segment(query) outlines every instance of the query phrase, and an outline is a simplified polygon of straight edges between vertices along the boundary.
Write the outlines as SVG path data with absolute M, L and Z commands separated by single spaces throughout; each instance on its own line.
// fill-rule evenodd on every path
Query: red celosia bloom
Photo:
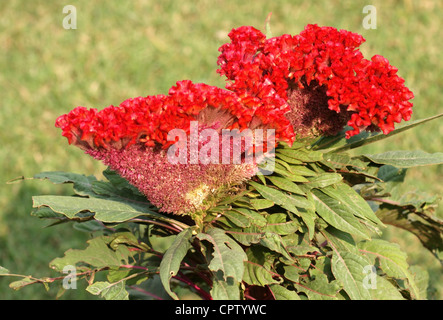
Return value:
M 412 92 L 404 86 L 404 80 L 397 75 L 397 69 L 389 64 L 385 58 L 377 55 L 370 60 L 365 59 L 358 48 L 365 40 L 362 36 L 354 33 L 329 27 L 320 27 L 316 25 L 309 25 L 297 36 L 287 35 L 266 39 L 265 35 L 253 27 L 242 27 L 232 30 L 229 35 L 231 42 L 220 47 L 221 54 L 218 59 L 219 68 L 218 72 L 229 80 L 227 88 L 235 92 L 244 99 L 251 101 L 259 100 L 264 104 L 278 109 L 290 120 L 295 132 L 302 135 L 334 135 L 346 125 L 352 126 L 353 130 L 347 132 L 347 137 L 357 134 L 362 130 L 381 130 L 386 134 L 394 129 L 394 122 L 411 119 L 412 105 L 409 100 L 413 98 Z
M 168 141 L 168 133 L 175 129 L 180 129 L 189 135 L 191 121 L 197 121 L 199 132 L 207 128 L 215 129 L 219 134 L 225 129 L 273 128 L 277 139 L 290 141 L 290 136 L 286 136 L 290 123 L 277 112 L 269 114 L 263 113 L 261 104 L 243 103 L 233 92 L 203 84 L 195 84 L 190 81 L 181 81 L 169 90 L 169 94 L 128 99 L 118 106 L 110 106 L 100 111 L 79 107 L 56 119 L 56 127 L 62 128 L 62 135 L 68 139 L 69 143 L 78 146 L 95 158 L 102 161 L 139 189 L 155 205 L 165 212 L 182 213 L 191 212 L 204 207 L 204 200 L 228 184 L 239 183 L 253 176 L 257 171 L 257 163 L 244 162 L 238 163 L 199 163 L 191 161 L 189 142 L 181 147 L 186 147 L 186 163 L 172 164 L 168 158 L 167 149 L 177 141 Z M 206 142 L 198 141 L 198 150 L 202 149 Z M 222 148 L 222 138 L 217 147 Z M 228 153 L 234 152 L 229 148 Z

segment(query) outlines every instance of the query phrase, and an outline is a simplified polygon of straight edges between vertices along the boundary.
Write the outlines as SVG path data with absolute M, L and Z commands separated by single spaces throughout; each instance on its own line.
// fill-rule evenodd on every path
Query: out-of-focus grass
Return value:
M 78 105 L 101 108 L 117 104 L 130 97 L 164 93 L 178 80 L 189 79 L 223 87 L 225 82 L 215 72 L 219 46 L 228 41 L 227 34 L 232 28 L 244 25 L 252 25 L 262 30 L 266 16 L 272 11 L 271 27 L 274 35 L 299 33 L 307 23 L 327 25 L 360 33 L 368 40 L 361 48 L 368 59 L 375 54 L 384 55 L 399 71 L 415 94 L 413 119 L 424 118 L 441 112 L 443 79 L 442 24 L 443 4 L 438 1 L 396 1 L 392 0 L 372 1 L 377 10 L 377 30 L 365 30 L 362 25 L 362 8 L 368 3 L 361 1 L 271 1 L 259 0 L 246 2 L 214 0 L 194 1 L 70 1 L 13 0 L 0 2 L 0 102 L 0 265 L 16 273 L 40 276 L 52 275 L 47 263 L 69 248 L 81 248 L 88 237 L 66 225 L 44 228 L 47 223 L 30 216 L 32 195 L 48 193 L 66 194 L 69 189 L 51 185 L 47 182 L 29 181 L 13 184 L 5 183 L 18 176 L 32 177 L 37 172 L 60 170 L 99 175 L 104 167 L 67 143 L 54 126 L 55 118 Z M 393 149 L 408 150 L 422 149 L 428 152 L 441 152 L 443 132 L 441 121 L 437 120 L 424 126 L 365 148 L 364 152 L 380 152 Z M 400 242 L 409 255 L 410 263 L 423 266 L 430 271 L 431 298 L 443 299 L 441 266 L 414 239 L 390 229 L 387 236 L 394 241 Z M 408 186 L 436 194 L 443 194 L 442 166 L 411 169 L 407 178 Z M 34 286 L 15 292 L 8 288 L 9 279 L 0 279 L 0 299 L 54 299 L 56 292 Z M 64 18 L 63 7 L 68 4 L 77 7 L 77 30 L 64 30 L 62 23 Z M 70 290 L 64 298 L 90 298 L 81 290 Z M 441 208 L 438 215 L 443 216 Z

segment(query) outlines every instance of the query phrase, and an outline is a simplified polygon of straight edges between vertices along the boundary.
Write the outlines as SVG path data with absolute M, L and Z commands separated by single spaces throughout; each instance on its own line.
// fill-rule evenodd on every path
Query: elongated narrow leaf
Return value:
M 171 297 L 177 300 L 178 296 L 171 290 L 170 285 L 170 279 L 177 274 L 180 268 L 180 264 L 187 253 L 191 245 L 190 241 L 192 237 L 192 228 L 185 229 L 177 235 L 175 240 L 165 253 L 160 264 L 159 272 L 161 281 L 165 289 Z
M 276 176 L 268 176 L 267 178 L 276 186 L 281 189 L 284 190 L 288 191 L 292 193 L 303 195 L 306 193 L 302 191 L 299 186 L 298 186 L 293 182 L 285 178 L 280 177 Z
M 322 218 L 328 223 L 334 227 L 338 229 L 349 233 L 353 235 L 357 235 L 363 237 L 367 239 L 368 237 L 365 230 L 361 224 L 352 211 L 346 206 L 341 203 L 337 200 L 333 198 L 318 190 L 313 190 L 313 197 L 315 202 L 316 210 L 317 214 Z
M 334 173 L 324 173 L 310 179 L 308 183 L 303 184 L 303 186 L 305 186 L 311 189 L 314 188 L 323 188 L 327 186 L 332 185 L 339 182 L 343 180 L 343 178 L 340 174 Z
M 442 152 L 430 154 L 420 150 L 415 151 L 390 151 L 378 154 L 368 155 L 364 155 L 362 156 L 378 164 L 390 165 L 401 168 L 406 168 L 418 166 L 432 165 L 443 164 L 443 154 Z
M 250 181 L 249 183 L 265 198 L 286 209 L 294 213 L 297 213 L 298 211 L 289 195 L 279 190 Z
M 237 211 L 232 210 L 228 210 L 223 212 L 223 216 L 230 220 L 233 223 L 239 227 L 248 227 L 252 224 L 251 223 L 250 219 L 241 213 Z
M 303 149 L 299 149 L 295 150 L 287 148 L 283 148 L 285 149 L 278 149 L 278 151 L 277 152 L 287 157 L 288 157 L 304 162 L 312 162 L 321 161 L 323 158 L 323 154 L 321 153 L 322 152 Z
M 404 125 L 400 125 L 398 128 L 386 135 L 379 133 L 374 133 L 364 132 L 356 136 L 354 136 L 349 139 L 345 139 L 345 132 L 347 129 L 343 130 L 341 133 L 334 137 L 327 137 L 319 140 L 314 147 L 315 150 L 321 149 L 327 152 L 341 152 L 352 149 L 378 141 L 384 139 L 388 138 L 405 131 L 432 120 L 442 117 L 443 113 L 427 118 L 408 122 Z

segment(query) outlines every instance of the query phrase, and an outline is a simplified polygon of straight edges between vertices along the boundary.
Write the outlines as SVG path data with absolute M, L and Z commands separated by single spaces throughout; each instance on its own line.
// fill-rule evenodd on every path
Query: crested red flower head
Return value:
M 260 100 L 265 105 L 276 108 L 291 122 L 294 132 L 303 136 L 336 135 L 346 124 L 354 129 L 347 132 L 348 137 L 358 134 L 362 130 L 381 130 L 385 135 L 394 129 L 394 123 L 410 119 L 412 112 L 412 103 L 408 101 L 413 98 L 413 94 L 404 84 L 404 80 L 397 75 L 397 69 L 389 64 L 388 60 L 376 54 L 371 60 L 365 59 L 358 48 L 365 40 L 362 36 L 348 31 L 314 25 L 308 25 L 299 35 L 293 36 L 287 34 L 269 39 L 260 31 L 252 27 L 245 26 L 232 30 L 229 35 L 231 42 L 219 47 L 221 54 L 218 59 L 219 68 L 218 72 L 229 80 L 226 87 L 248 101 Z
M 205 201 L 227 185 L 240 183 L 256 174 L 258 169 L 256 161 L 246 161 L 245 155 L 237 162 L 226 162 L 223 153 L 234 154 L 235 143 L 223 144 L 223 138 L 218 139 L 224 129 L 243 131 L 252 128 L 273 128 L 273 139 L 290 141 L 291 136 L 285 136 L 289 122 L 277 113 L 269 115 L 262 111 L 262 105 L 246 104 L 241 102 L 238 96 L 233 92 L 204 84 L 183 80 L 169 90 L 169 94 L 134 98 L 126 100 L 118 106 L 110 106 L 101 110 L 78 107 L 56 119 L 56 127 L 62 128 L 62 135 L 68 139 L 69 143 L 77 146 L 93 157 L 103 162 L 135 186 L 155 205 L 165 212 L 180 213 L 187 213 L 204 208 Z M 197 136 L 208 131 L 215 134 L 217 139 L 198 139 L 194 144 L 191 138 L 193 126 Z M 212 156 L 211 161 L 199 161 L 199 151 L 206 152 L 205 157 Z M 246 143 L 239 148 L 241 152 L 247 155 Z M 252 148 L 258 145 L 258 138 L 248 146 Z M 174 132 L 184 133 L 181 136 L 170 134 Z M 178 154 L 184 155 L 177 164 Z

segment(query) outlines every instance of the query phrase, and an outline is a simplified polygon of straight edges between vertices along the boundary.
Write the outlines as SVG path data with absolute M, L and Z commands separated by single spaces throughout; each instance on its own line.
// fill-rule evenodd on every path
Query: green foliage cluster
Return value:
M 290 147 L 281 143 L 275 151 L 274 171 L 268 175 L 258 175 L 243 186 L 235 186 L 209 210 L 197 213 L 194 217 L 162 214 L 125 180 L 109 169 L 103 172 L 105 180 L 74 173 L 60 172 L 46 172 L 35 175 L 33 179 L 48 180 L 55 184 L 71 184 L 74 192 L 72 196 L 42 195 L 33 197 L 34 216 L 59 223 L 74 223 L 76 228 L 93 235 L 85 249 L 69 249 L 64 256 L 50 261 L 50 267 L 63 275 L 43 278 L 13 274 L 5 268 L 0 268 L 0 275 L 21 277 L 9 285 L 16 290 L 40 282 L 47 288 L 54 283 L 61 283 L 59 297 L 67 288 L 66 266 L 75 268 L 74 281 L 84 279 L 87 283 L 86 292 L 105 299 L 215 299 L 219 300 L 260 299 L 292 300 L 307 299 L 346 299 L 359 300 L 426 299 L 427 274 L 423 269 L 409 266 L 406 254 L 399 245 L 378 238 L 387 224 L 410 231 L 442 262 L 443 258 L 443 222 L 432 214 L 438 197 L 413 194 L 396 194 L 396 188 L 403 183 L 406 170 L 410 167 L 443 164 L 443 153 L 430 154 L 422 151 L 399 151 L 351 156 L 348 151 L 402 132 L 443 115 L 436 116 L 404 125 L 388 135 L 364 133 L 349 140 L 343 134 L 333 137 L 297 141 Z

